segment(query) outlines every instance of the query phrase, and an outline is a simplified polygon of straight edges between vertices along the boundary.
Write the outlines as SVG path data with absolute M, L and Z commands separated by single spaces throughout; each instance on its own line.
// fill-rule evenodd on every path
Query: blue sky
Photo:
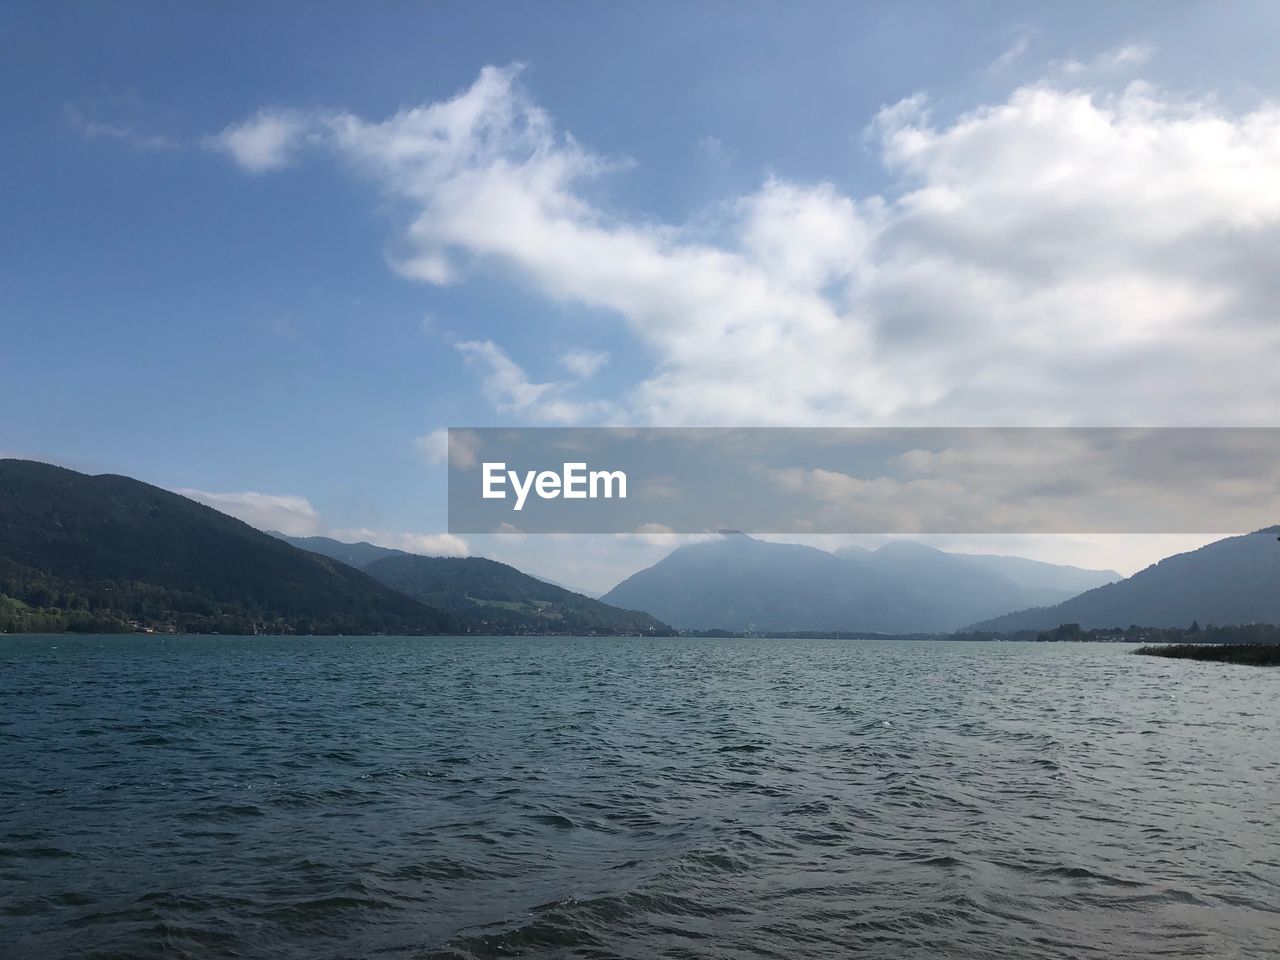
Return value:
M 199 492 L 248 520 L 308 532 L 359 533 L 413 548 L 484 551 L 595 589 L 666 548 L 662 543 L 460 543 L 442 538 L 445 480 L 431 436 L 446 425 L 566 423 L 728 424 L 1273 424 L 1277 410 L 1274 254 L 1280 249 L 1278 9 L 1272 4 L 1115 4 L 1083 17 L 1077 5 L 1001 4 L 102 4 L 0 3 L 0 92 L 9 129 L 0 144 L 0 406 L 0 451 Z M 1114 552 L 1080 546 L 1053 556 L 1131 567 L 1165 545 Z

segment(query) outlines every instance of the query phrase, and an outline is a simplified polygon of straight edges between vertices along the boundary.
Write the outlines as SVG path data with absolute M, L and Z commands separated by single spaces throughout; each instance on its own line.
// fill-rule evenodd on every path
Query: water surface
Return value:
M 875 958 L 1273 957 L 1280 953 L 1280 671 L 1130 656 L 1118 645 L 738 640 L 72 637 L 0 638 L 0 940 L 13 957 L 412 958 L 478 957 Z

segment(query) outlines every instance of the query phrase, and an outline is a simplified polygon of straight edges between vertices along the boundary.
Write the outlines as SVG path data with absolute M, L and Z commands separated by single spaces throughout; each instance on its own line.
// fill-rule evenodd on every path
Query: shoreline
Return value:
M 1256 666 L 1280 666 L 1280 642 L 1262 643 L 1173 644 L 1143 646 L 1131 652 L 1135 654 L 1172 659 L 1182 659 Z

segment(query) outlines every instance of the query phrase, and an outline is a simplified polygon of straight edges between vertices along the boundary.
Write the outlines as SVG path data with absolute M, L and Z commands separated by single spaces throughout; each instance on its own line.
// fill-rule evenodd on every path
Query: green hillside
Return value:
M 1280 622 L 1280 527 L 1269 528 L 1217 541 L 1192 551 L 1168 557 L 1124 580 L 1094 589 L 1054 606 L 1023 610 L 973 625 L 970 629 L 1005 633 L 1026 630 L 1047 630 L 1062 624 L 1078 624 L 1085 629 L 1116 627 L 1139 624 L 1155 627 L 1183 627 L 1194 621 L 1204 624 L 1230 625 Z
M 92 476 L 43 463 L 0 459 L 0 632 L 71 631 L 108 632 L 144 628 L 182 632 L 340 634 L 376 633 L 431 634 L 456 630 L 453 617 L 405 596 L 343 564 L 297 548 L 201 504 L 137 480 L 115 475 Z
M 646 613 L 618 608 L 531 577 L 506 564 L 483 558 L 425 557 L 405 554 L 376 560 L 363 568 L 373 577 L 395 589 L 456 616 L 469 632 L 492 633 L 557 633 L 581 635 L 604 634 L 673 635 L 673 629 Z

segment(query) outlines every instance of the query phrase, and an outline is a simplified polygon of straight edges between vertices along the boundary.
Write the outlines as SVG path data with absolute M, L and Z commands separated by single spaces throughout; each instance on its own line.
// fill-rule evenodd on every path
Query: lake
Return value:
M 1276 957 L 1280 945 L 1280 670 L 1129 656 L 1121 645 L 660 639 L 83 637 L 0 637 L 0 942 L 7 957 L 392 958 L 548 957 L 873 958 Z

